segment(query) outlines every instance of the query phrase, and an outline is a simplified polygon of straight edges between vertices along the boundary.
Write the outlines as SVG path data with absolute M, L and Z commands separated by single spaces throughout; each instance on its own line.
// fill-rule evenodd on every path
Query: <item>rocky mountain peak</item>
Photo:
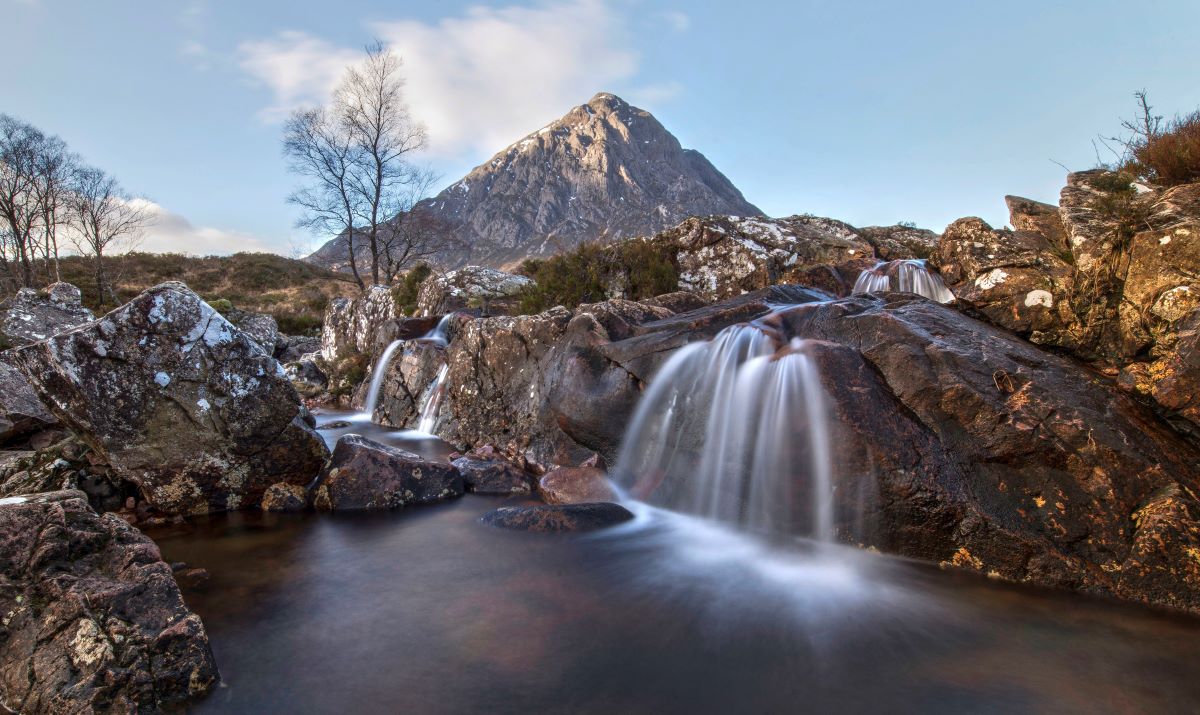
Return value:
M 601 92 L 551 123 L 519 139 L 432 198 L 420 203 L 413 211 L 443 227 L 455 246 L 440 258 L 449 267 L 476 264 L 495 267 L 511 266 L 526 258 L 550 255 L 588 240 L 652 235 L 692 216 L 717 214 L 762 215 L 700 152 L 687 149 L 649 112 L 631 105 L 612 93 Z M 309 257 L 315 262 L 333 266 L 346 262 L 344 242 L 334 240 Z

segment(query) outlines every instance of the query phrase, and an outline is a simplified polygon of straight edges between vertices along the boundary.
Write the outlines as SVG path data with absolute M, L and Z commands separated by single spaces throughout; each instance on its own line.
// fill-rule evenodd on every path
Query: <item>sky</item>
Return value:
M 0 48 L 0 110 L 62 137 L 73 149 L 147 200 L 158 218 L 141 248 L 203 255 L 257 249 L 298 256 L 326 239 L 293 227 L 297 213 L 284 199 L 296 186 L 280 154 L 281 121 L 292 109 L 324 101 L 342 70 L 378 38 L 404 57 L 410 108 L 429 128 L 429 148 L 421 158 L 449 185 L 499 150 L 604 90 L 652 112 L 687 147 L 700 150 L 769 216 L 814 213 L 862 226 L 907 221 L 939 232 L 954 219 L 972 214 L 1002 227 L 1006 193 L 1055 202 L 1067 172 L 1095 165 L 1094 136 L 1113 134 L 1134 109 L 1132 92 L 1145 88 L 1158 113 L 1169 116 L 1200 108 L 1199 2 L 1195 0 L 1006 0 L 804 0 L 726 3 L 667 0 L 558 0 L 498 2 L 127 0 L 0 0 L 5 39 Z

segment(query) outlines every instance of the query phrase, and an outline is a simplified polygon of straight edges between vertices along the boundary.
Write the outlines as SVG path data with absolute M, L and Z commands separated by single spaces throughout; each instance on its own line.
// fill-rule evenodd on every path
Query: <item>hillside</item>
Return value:
M 226 300 L 239 309 L 272 314 L 285 334 L 310 333 L 319 329 L 325 307 L 331 298 L 358 293 L 356 287 L 343 276 L 303 261 L 266 253 L 240 253 L 228 256 L 195 257 L 178 254 L 131 253 L 106 259 L 106 269 L 116 288 L 119 300 L 125 302 L 147 288 L 165 281 L 177 280 L 185 283 L 209 302 Z M 72 255 L 61 260 L 62 279 L 81 288 L 85 305 L 94 310 L 100 308 L 93 277 L 92 260 Z
M 512 266 L 527 258 L 548 256 L 593 239 L 613 240 L 624 237 L 655 234 L 691 216 L 718 214 L 757 216 L 763 213 L 743 197 L 739 190 L 698 151 L 687 149 L 652 115 L 609 93 L 600 93 L 555 121 L 512 144 L 432 198 L 419 203 L 413 211 L 445 229 L 452 246 L 441 258 L 450 267 L 473 264 L 501 267 Z M 306 260 L 327 267 L 345 266 L 348 256 L 343 238 L 328 242 Z

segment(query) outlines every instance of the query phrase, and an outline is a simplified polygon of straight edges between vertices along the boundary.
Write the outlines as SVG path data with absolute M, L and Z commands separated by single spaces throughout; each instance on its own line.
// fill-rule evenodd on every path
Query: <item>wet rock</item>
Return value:
M 191 590 L 197 590 L 205 587 L 211 578 L 210 574 L 205 568 L 186 568 L 176 571 L 174 575 L 177 583 L 181 588 Z
M 42 403 L 24 375 L 6 361 L 0 353 L 0 445 L 9 444 L 32 433 L 57 425 L 58 421 Z
M 821 340 L 814 352 L 842 430 L 833 442 L 845 472 L 857 480 L 839 485 L 842 504 L 844 538 L 888 551 L 974 569 L 997 576 L 1200 611 L 1200 598 L 1183 560 L 1189 541 L 1164 542 L 1164 552 L 1178 554 L 1171 568 L 1156 569 L 1153 589 L 1141 590 L 1122 580 L 1122 571 L 1140 547 L 1130 519 L 1162 489 L 1178 483 L 1182 494 L 1197 493 L 1200 452 L 1140 403 L 1072 361 L 1051 354 L 945 306 L 897 293 L 795 308 L 778 317 L 783 335 Z M 1170 533 L 1189 534 L 1188 510 L 1172 509 L 1178 518 Z
M 644 304 L 649 306 L 665 308 L 673 313 L 682 313 L 705 307 L 709 302 L 698 295 L 689 291 L 676 291 L 640 301 Z
M 303 419 L 298 396 L 274 359 L 180 283 L 165 283 L 148 290 L 100 320 L 13 352 L 13 362 L 26 376 L 52 412 L 100 454 L 120 479 L 136 484 L 152 507 L 166 514 L 194 514 L 257 506 L 265 488 L 280 481 L 307 485 L 318 472 L 328 452 L 322 440 Z
M 412 427 L 416 425 L 423 400 L 436 376 L 446 361 L 446 351 L 443 346 L 419 340 L 410 340 L 399 347 L 393 355 L 384 376 L 380 389 L 380 396 L 372 419 L 378 423 L 398 427 Z
M 176 709 L 209 691 L 219 678 L 203 623 L 185 606 L 169 566 L 162 561 L 157 547 L 141 533 L 113 515 L 96 516 L 82 493 L 68 491 L 33 495 L 0 504 L 0 612 L 3 616 L 4 637 L 0 639 L 0 701 L 17 712 L 128 712 L 151 713 Z
M 60 282 L 52 284 L 42 291 L 26 288 L 20 289 L 0 323 L 0 333 L 10 345 L 18 346 L 32 343 L 92 321 L 94 317 L 91 311 L 82 306 L 80 289 L 70 284 Z
M 547 504 L 573 504 L 597 502 L 616 502 L 620 499 L 609 482 L 605 471 L 595 467 L 582 466 L 578 467 L 560 467 L 545 474 L 539 481 L 539 493 Z
M 421 285 L 418 292 L 416 314 L 426 316 L 438 315 L 465 309 L 481 309 L 485 315 L 502 315 L 511 312 L 516 305 L 516 296 L 525 288 L 535 283 L 528 277 L 481 266 L 468 266 L 444 273 L 433 273 Z
M 453 460 L 452 464 L 462 475 L 466 491 L 487 495 L 503 495 L 528 494 L 532 491 L 531 478 L 520 466 L 503 459 L 479 459 L 468 457 L 461 457 Z
M 321 424 L 316 429 L 323 430 L 330 430 L 343 429 L 351 427 L 353 423 L 347 420 L 337 420 Z
M 297 484 L 279 483 L 271 486 L 264 492 L 260 506 L 263 511 L 274 512 L 294 512 L 306 510 L 308 503 L 308 492 L 305 487 Z
M 602 503 L 543 506 L 517 506 L 500 508 L 486 513 L 480 519 L 481 523 L 500 528 L 541 533 L 560 533 L 592 531 L 610 527 L 633 519 L 634 515 L 618 503 Z
M 313 491 L 314 507 L 324 510 L 388 509 L 417 504 L 426 504 L 461 496 L 464 490 L 462 477 L 453 465 L 430 461 L 412 453 L 351 434 L 340 438 Z

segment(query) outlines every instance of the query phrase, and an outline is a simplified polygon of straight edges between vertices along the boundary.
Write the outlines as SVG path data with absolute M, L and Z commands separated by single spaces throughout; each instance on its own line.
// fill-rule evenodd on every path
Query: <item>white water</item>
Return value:
M 872 268 L 861 272 L 851 294 L 876 293 L 894 291 L 911 292 L 941 303 L 947 303 L 954 300 L 954 294 L 947 289 L 939 273 L 931 271 L 923 260 L 913 259 L 881 262 Z
M 432 434 L 435 427 L 440 407 L 445 391 L 445 381 L 449 365 L 444 363 L 440 368 L 434 379 L 423 395 L 419 409 L 419 419 L 416 429 L 421 432 Z
M 435 344 L 444 347 L 448 344 L 448 334 L 447 329 L 454 314 L 450 313 L 441 318 L 434 328 L 418 340 Z
M 397 340 L 392 342 L 387 346 L 374 366 L 362 414 L 369 420 L 374 414 L 383 380 L 392 356 L 396 349 L 405 341 Z
M 760 532 L 808 535 L 825 542 L 834 540 L 833 493 L 829 424 L 818 372 L 804 341 L 796 340 L 779 350 L 775 338 L 756 325 L 736 325 L 722 331 L 713 340 L 681 347 L 664 365 L 643 396 L 623 440 L 615 475 L 634 497 L 662 507 L 703 516 Z

